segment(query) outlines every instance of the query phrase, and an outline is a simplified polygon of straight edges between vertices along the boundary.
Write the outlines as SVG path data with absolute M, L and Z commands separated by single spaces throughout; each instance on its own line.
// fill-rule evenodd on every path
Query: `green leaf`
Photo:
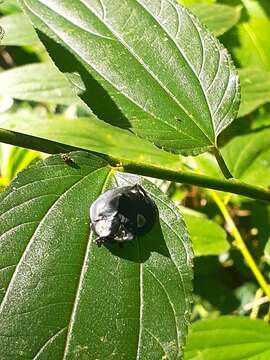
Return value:
M 128 160 L 152 165 L 156 165 L 162 168 L 167 168 L 180 170 L 182 166 L 179 156 L 171 154 L 155 147 L 152 143 L 138 137 L 126 130 L 115 127 L 98 119 L 93 115 L 87 118 L 67 119 L 60 116 L 55 116 L 47 118 L 31 114 L 18 112 L 9 114 L 0 115 L 0 127 L 6 129 L 62 143 L 80 148 L 105 154 L 123 160 Z
M 249 68 L 245 69 L 239 69 L 239 73 L 241 81 L 241 102 L 238 117 L 244 116 L 250 113 L 260 106 L 266 103 L 270 102 L 270 71 L 264 71 L 254 68 Z
M 269 40 L 270 34 L 270 19 L 267 13 L 267 9 L 269 8 L 269 0 L 263 0 L 257 1 L 251 0 L 242 0 L 241 3 L 244 7 L 243 12 L 244 15 L 242 20 L 233 32 L 227 37 L 225 37 L 225 43 L 235 56 L 242 68 L 243 67 L 256 67 L 257 69 L 270 70 L 270 44 Z
M 234 176 L 248 183 L 262 186 L 268 188 L 270 184 L 270 127 L 262 130 L 252 132 L 247 134 L 236 136 L 221 149 L 223 156 L 230 170 Z
M 236 135 L 222 147 L 221 152 L 224 159 L 228 167 L 235 178 L 247 183 L 268 188 L 270 185 L 270 150 L 269 146 L 270 142 L 270 127 L 263 129 L 261 129 L 244 134 Z M 205 153 L 194 158 L 190 164 L 194 169 L 198 169 L 202 173 L 217 178 L 222 178 L 222 175 L 215 158 L 211 153 Z
M 228 242 L 225 230 L 215 222 L 207 218 L 207 216 L 199 212 L 180 206 L 179 209 L 183 216 L 188 230 L 192 241 L 193 245 L 194 252 L 196 256 L 218 255 L 229 250 L 230 246 Z
M 193 324 L 188 339 L 185 356 L 185 360 L 237 360 L 241 359 L 250 360 L 268 360 L 270 357 L 270 350 L 269 346 L 270 340 L 270 332 L 269 325 L 265 322 L 261 320 L 253 320 L 243 317 L 223 316 L 217 319 L 199 321 Z
M 12 14 L 18 12 L 22 11 L 21 10 L 17 2 L 17 0 L 1 0 L 0 7 L 0 9 L 1 13 L 8 14 Z
M 98 117 L 120 127 L 131 128 L 138 135 L 148 139 L 159 146 L 178 153 L 198 153 L 216 144 L 217 136 L 235 119 L 239 104 L 239 87 L 237 74 L 228 53 L 212 35 L 189 11 L 177 4 L 176 0 L 159 0 L 154 2 L 146 0 L 87 2 L 64 0 L 60 2 L 25 0 L 20 2 L 30 16 L 49 52 L 58 67 L 65 73 L 79 73 L 86 89 L 81 96 Z
M 182 219 L 176 207 L 149 181 L 115 172 L 104 160 L 86 153 L 70 153 L 71 161 L 66 163 L 58 155 L 32 166 L 18 175 L 9 188 L 1 195 L 0 252 L 1 305 L 0 310 L 0 359 L 17 359 L 21 357 L 35 359 L 116 359 L 159 359 L 163 358 L 180 359 L 182 346 L 186 335 L 190 309 L 192 272 L 191 253 L 189 239 Z M 123 248 L 111 245 L 98 248 L 93 242 L 94 237 L 89 228 L 89 206 L 106 189 L 140 182 L 156 203 L 159 211 L 159 221 L 149 233 L 128 244 Z
M 0 95 L 6 96 L 7 95 L 15 99 L 50 103 L 61 104 L 69 104 L 72 102 L 78 102 L 79 100 L 65 76 L 51 63 L 38 63 L 34 64 L 30 64 L 11 69 L 0 73 Z
M 241 15 L 242 6 L 235 6 L 235 7 L 222 4 L 205 4 L 195 4 L 190 6 L 190 10 L 197 16 L 202 23 L 206 25 L 211 32 L 216 36 L 219 36 L 223 34 L 238 23 Z
M 192 158 L 194 165 L 193 165 L 195 169 L 199 170 L 199 172 L 218 178 L 222 179 L 223 177 L 222 173 L 218 165 L 216 158 L 210 153 L 205 153 L 200 155 L 193 159 Z
M 12 46 L 21 46 L 37 44 L 39 40 L 28 18 L 22 13 L 17 13 L 0 18 L 0 27 L 2 27 L 4 31 L 4 35 L 1 41 L 1 45 Z
M 12 107 L 14 102 L 13 99 L 8 96 L 0 96 L 0 114 L 5 112 L 7 111 Z M 1 28 L 0 30 L 1 32 Z
M 178 3 L 183 4 L 181 5 L 187 6 L 199 4 L 212 4 L 217 0 L 178 0 Z
M 39 158 L 39 154 L 38 152 L 5 144 L 0 144 L 0 150 L 1 148 L 0 157 L 0 172 L 1 176 L 5 178 L 8 183 L 22 170 L 31 164 L 35 160 Z

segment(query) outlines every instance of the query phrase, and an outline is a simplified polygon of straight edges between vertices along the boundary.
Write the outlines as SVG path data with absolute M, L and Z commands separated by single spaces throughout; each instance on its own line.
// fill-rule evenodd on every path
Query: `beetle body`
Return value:
M 99 246 L 104 243 L 117 242 L 122 242 L 134 240 L 136 236 L 142 235 L 150 231 L 154 224 L 156 219 L 157 211 L 156 205 L 141 186 L 137 184 L 133 186 L 126 186 L 108 190 L 97 198 L 90 208 L 91 227 L 98 237 L 96 242 Z

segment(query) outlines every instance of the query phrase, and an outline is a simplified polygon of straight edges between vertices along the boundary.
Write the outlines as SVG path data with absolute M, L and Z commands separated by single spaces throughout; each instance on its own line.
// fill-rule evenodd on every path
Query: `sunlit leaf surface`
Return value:
M 268 360 L 270 356 L 270 350 L 269 346 L 270 338 L 270 334 L 269 325 L 265 322 L 261 320 L 253 320 L 242 317 L 225 316 L 217 319 L 196 322 L 193 326 L 189 335 L 186 350 L 185 360 L 237 360 L 241 359 L 250 360 Z
M 236 118 L 239 102 L 238 76 L 227 52 L 222 46 L 189 11 L 182 7 L 174 0 L 159 0 L 155 1 L 143 0 L 112 1 L 62 0 L 57 2 L 48 0 L 25 0 L 20 2 L 30 16 L 50 54 L 61 71 L 80 74 L 86 90 L 81 96 L 90 107 L 101 119 L 121 127 L 130 128 L 137 134 L 150 140 L 159 146 L 175 152 L 188 153 L 198 153 L 215 144 L 217 136 Z
M 60 104 L 68 104 L 80 101 L 68 81 L 63 74 L 62 75 L 52 63 L 36 63 L 34 64 L 29 64 L 5 71 L 0 73 L 0 96 L 2 95 L 9 96 L 15 99 Z
M 180 359 L 190 313 L 192 269 L 190 243 L 184 223 L 178 209 L 149 181 L 116 172 L 104 160 L 82 152 L 70 153 L 70 160 L 65 162 L 58 154 L 23 171 L 0 196 L 0 332 L 0 359 L 11 359 L 27 358 L 35 359 L 146 359 Z M 159 216 L 154 228 L 147 234 L 127 244 L 122 248 L 114 244 L 98 248 L 94 242 L 95 235 L 89 229 L 89 206 L 106 189 L 117 186 L 131 185 L 139 182 L 155 202 L 158 208 Z

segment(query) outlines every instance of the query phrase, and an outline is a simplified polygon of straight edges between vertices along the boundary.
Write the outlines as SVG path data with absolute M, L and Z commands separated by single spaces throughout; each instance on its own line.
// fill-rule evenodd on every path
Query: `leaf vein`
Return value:
M 177 318 L 176 311 L 168 293 L 165 287 L 152 271 L 151 271 L 148 266 L 146 269 L 152 276 L 157 282 L 160 286 L 164 292 L 166 296 L 170 306 L 172 310 L 175 323 L 176 340 L 177 344 L 177 350 L 179 347 L 179 341 L 178 339 L 180 336 L 177 323 Z
M 69 321 L 65 347 L 64 346 L 63 360 L 65 360 L 68 355 L 69 348 L 70 346 L 70 342 L 74 325 L 76 318 L 76 314 L 79 303 L 80 297 L 80 292 L 83 285 L 84 277 L 86 273 L 88 268 L 89 256 L 91 253 L 93 233 L 90 229 L 90 232 L 86 247 L 85 254 L 83 261 L 79 279 L 76 292 L 75 294 L 75 298 Z M 111 168 L 107 175 L 101 188 L 101 192 L 103 192 L 104 186 L 105 186 L 110 175 L 113 170 Z M 97 171 L 101 169 L 97 169 L 96 171 Z
M 42 218 L 35 230 L 23 252 L 19 261 L 16 267 L 12 277 L 10 281 L 4 296 L 0 305 L 0 314 L 2 312 L 9 295 L 9 294 L 13 287 L 14 282 L 15 282 L 18 271 L 32 245 L 33 241 L 35 240 L 35 236 L 37 233 L 41 225 L 42 225 L 58 203 L 67 193 L 81 182 L 86 177 L 82 177 L 84 178 L 81 178 L 66 189 L 53 203 L 42 217 Z M 96 169 L 90 173 L 91 175 L 96 172 L 100 170 L 101 169 Z
M 63 328 L 58 331 L 51 337 L 50 337 L 40 349 L 37 353 L 33 358 L 32 360 L 38 360 L 39 356 L 42 354 L 47 347 L 49 345 L 53 343 L 58 336 L 62 334 L 66 329 L 66 327 Z
M 55 29 L 54 29 L 32 9 L 29 5 L 25 3 L 25 5 L 32 14 L 33 14 L 41 21 L 65 43 L 65 45 L 73 51 L 97 73 L 105 80 L 114 88 L 118 91 L 120 91 L 119 90 L 116 85 L 117 84 L 112 83 L 105 75 L 99 72 L 93 65 L 89 63 L 87 59 L 85 58 L 62 39 L 61 35 L 59 35 Z M 196 138 L 189 133 L 185 132 L 181 129 L 176 127 L 172 124 L 165 120 L 167 119 L 162 119 L 157 116 L 150 111 L 145 109 L 141 104 L 137 102 L 126 93 L 122 91 L 122 94 L 135 105 L 142 110 L 150 115 L 156 120 L 165 124 L 170 128 L 179 132 L 183 134 L 187 137 L 197 141 L 197 138 Z M 57 15 L 61 16 L 60 14 Z M 203 132 L 202 133 L 205 135 Z
M 184 53 L 183 49 L 182 49 L 173 37 L 168 32 L 166 29 L 146 7 L 142 4 L 141 0 L 136 0 L 142 7 L 158 24 L 162 29 L 169 37 L 172 41 L 181 54 L 183 58 L 195 76 L 198 80 L 201 86 L 202 91 L 204 92 L 201 82 L 195 70 Z M 182 107 L 182 108 L 185 112 L 190 120 L 195 123 L 198 128 L 210 142 L 211 144 L 212 142 L 211 140 L 205 132 L 200 126 L 199 124 L 193 117 L 189 116 L 189 115 L 186 109 Z M 178 10 L 173 3 L 169 0 L 167 0 L 175 9 L 178 14 Z M 180 104 L 176 98 L 174 97 L 177 101 L 176 103 L 180 106 Z M 205 94 L 204 95 L 206 102 L 208 106 Z
M 165 85 L 160 79 L 150 68 L 143 60 L 142 58 L 137 55 L 134 51 L 127 43 L 120 34 L 115 31 L 114 30 L 108 23 L 104 21 L 104 23 L 107 27 L 112 33 L 122 44 L 139 63 L 151 76 L 159 85 L 165 92 L 169 97 L 173 99 L 176 104 L 181 108 L 189 119 L 196 124 L 198 128 L 202 131 L 202 132 L 206 137 L 208 136 L 204 132 L 196 122 L 195 120 L 188 112 L 175 96 Z M 80 2 L 86 6 L 99 20 L 102 20 L 93 10 L 90 6 L 90 4 L 84 0 L 80 0 Z M 145 9 L 148 12 L 151 16 L 150 12 Z M 179 130 L 176 127 L 175 130 Z M 145 7 L 141 4 L 143 8 Z M 152 17 L 154 18 L 153 14 Z

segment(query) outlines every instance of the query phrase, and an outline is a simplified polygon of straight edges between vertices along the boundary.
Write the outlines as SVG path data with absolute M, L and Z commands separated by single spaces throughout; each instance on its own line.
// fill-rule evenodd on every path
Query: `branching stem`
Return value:
M 113 166 L 119 166 L 121 163 L 120 171 L 122 171 L 144 176 L 193 185 L 236 194 L 259 200 L 270 202 L 270 191 L 266 190 L 262 188 L 250 185 L 234 179 L 225 180 L 199 174 L 189 171 L 175 170 L 171 170 L 164 166 L 164 168 L 142 163 L 138 163 L 133 161 L 124 161 L 120 159 L 113 158 L 104 154 L 94 153 L 104 158 Z M 52 154 L 80 150 L 88 151 L 87 150 L 78 148 L 52 141 L 0 128 L 0 142 L 2 142 L 17 146 Z
M 178 171 L 165 169 L 149 165 L 136 163 L 132 162 L 123 162 L 122 167 L 123 171 L 144 176 L 167 180 L 182 183 L 199 186 L 200 187 L 212 189 L 236 194 L 246 196 L 255 199 L 270 202 L 270 191 L 268 191 L 258 187 L 252 186 L 235 179 L 228 180 L 215 178 L 199 174 L 190 171 Z

